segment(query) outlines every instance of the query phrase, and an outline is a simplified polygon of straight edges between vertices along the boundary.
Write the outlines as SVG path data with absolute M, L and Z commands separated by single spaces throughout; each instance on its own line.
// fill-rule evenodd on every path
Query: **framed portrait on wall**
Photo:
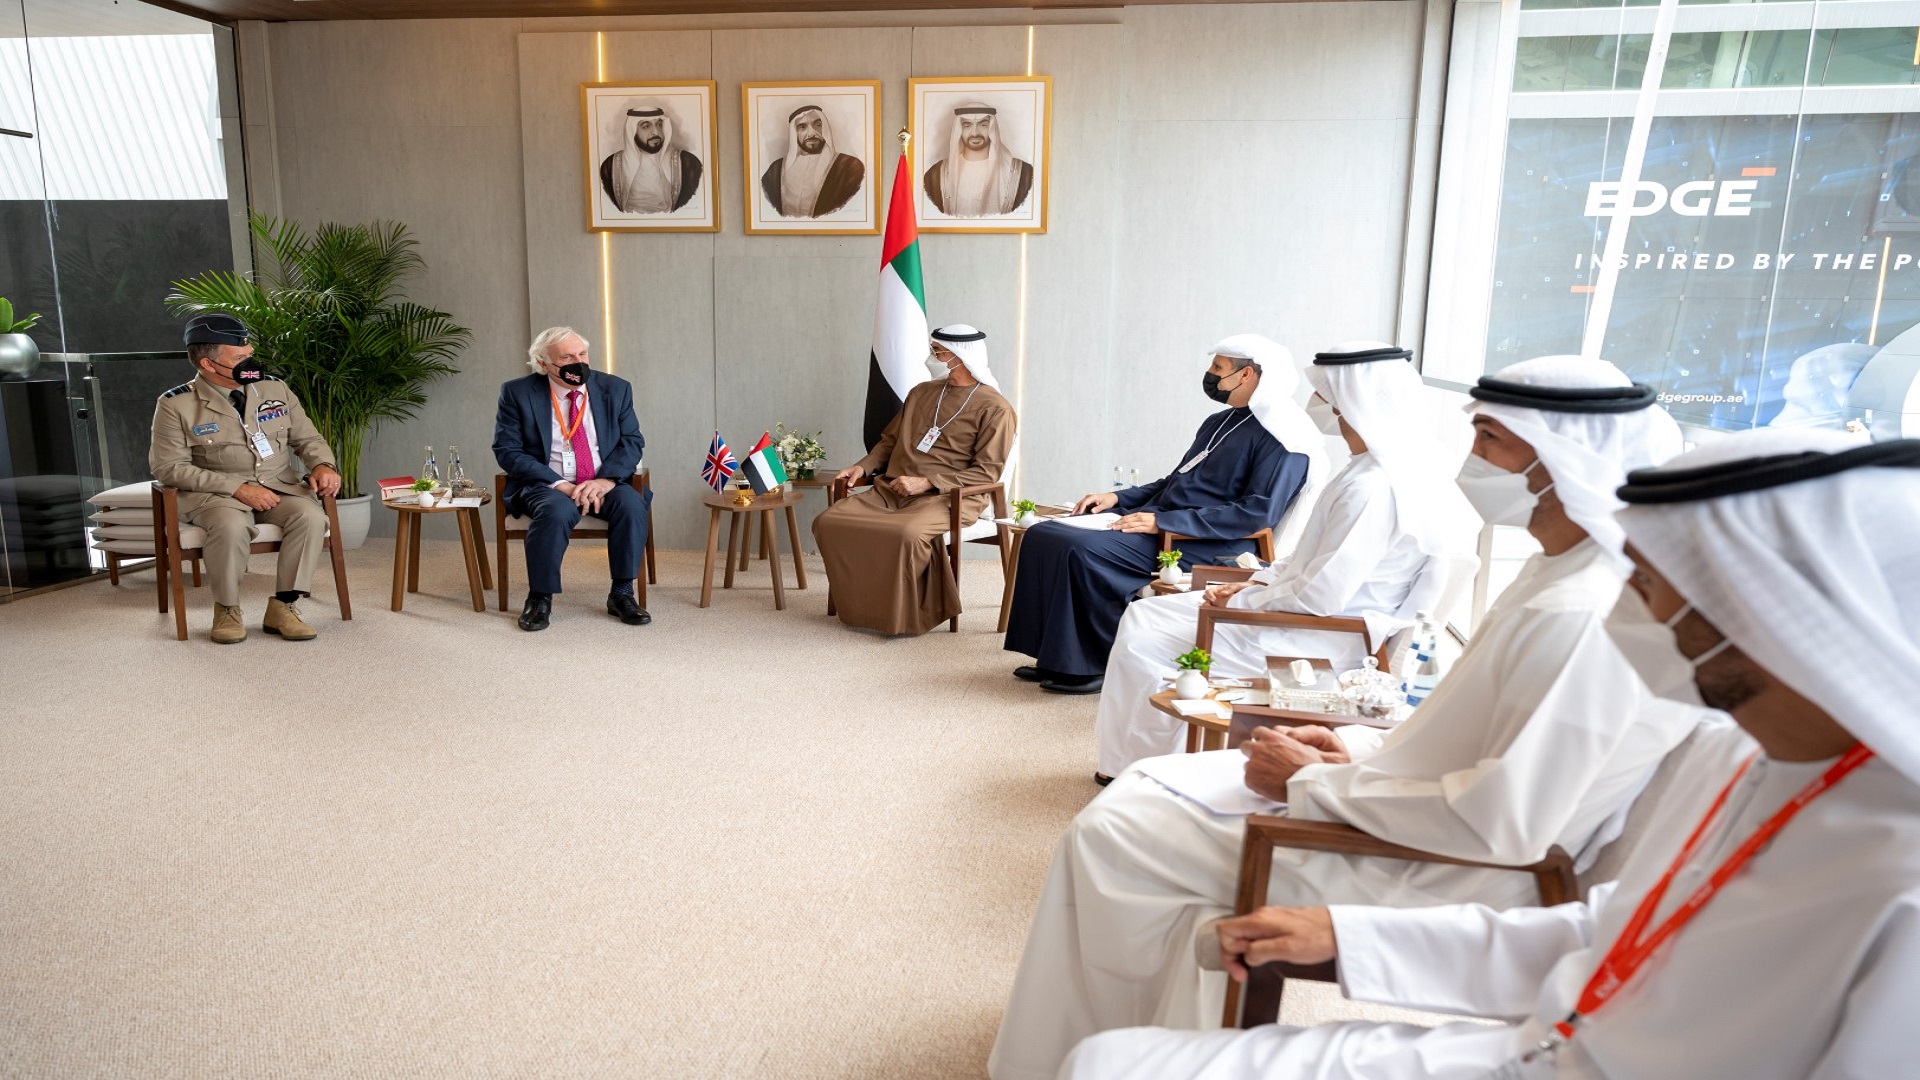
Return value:
M 720 228 L 720 213 L 715 184 L 717 162 L 716 85 L 712 80 L 683 82 L 582 84 L 588 231 L 712 232 Z
M 1044 76 L 1011 76 L 992 78 L 910 79 L 909 84 L 916 220 L 921 232 L 1045 233 L 1050 182 L 1051 78 Z
M 747 234 L 877 234 L 880 230 L 877 175 L 880 171 L 880 85 L 878 81 L 742 83 L 743 185 Z

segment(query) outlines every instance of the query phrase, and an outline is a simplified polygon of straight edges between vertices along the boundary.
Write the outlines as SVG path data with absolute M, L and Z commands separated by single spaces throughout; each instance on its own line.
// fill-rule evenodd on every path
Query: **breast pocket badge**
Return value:
M 270 399 L 259 403 L 256 419 L 256 424 L 262 424 L 286 417 L 288 412 L 285 402 L 277 399 Z
M 192 427 L 192 434 L 195 436 L 208 436 L 217 433 L 219 429 L 218 423 L 206 423 Z

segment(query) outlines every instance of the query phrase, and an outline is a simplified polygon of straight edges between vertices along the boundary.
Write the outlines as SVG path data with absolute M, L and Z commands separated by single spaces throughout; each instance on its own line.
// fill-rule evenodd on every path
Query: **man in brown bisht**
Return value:
M 934 329 L 927 365 L 933 378 L 914 387 L 874 448 L 862 460 L 836 474 L 835 481 L 870 482 L 872 487 L 831 507 L 816 518 L 813 528 L 839 618 L 846 624 L 894 635 L 921 634 L 960 613 L 958 589 L 947 561 L 934 555 L 949 527 L 947 491 L 1001 480 L 1015 440 L 1016 416 L 988 368 L 985 333 L 962 323 Z M 963 503 L 962 525 L 973 523 L 986 509 L 987 497 L 975 496 Z

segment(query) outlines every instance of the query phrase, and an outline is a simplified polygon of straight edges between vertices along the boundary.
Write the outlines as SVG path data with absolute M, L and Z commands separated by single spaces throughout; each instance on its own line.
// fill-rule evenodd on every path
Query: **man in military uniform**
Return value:
M 180 490 L 178 501 L 183 519 L 208 531 L 203 551 L 215 604 L 212 641 L 224 644 L 241 642 L 248 635 L 239 606 L 241 581 L 246 571 L 253 524 L 273 524 L 282 531 L 275 596 L 268 603 L 262 629 L 290 640 L 309 640 L 317 635 L 293 605 L 308 594 L 313 569 L 323 549 L 327 523 L 317 495 L 337 495 L 342 482 L 329 447 L 311 423 L 298 399 L 283 382 L 266 375 L 253 355 L 246 327 L 230 314 L 208 312 L 188 322 L 184 341 L 198 377 L 161 395 L 154 414 L 149 465 L 155 480 Z

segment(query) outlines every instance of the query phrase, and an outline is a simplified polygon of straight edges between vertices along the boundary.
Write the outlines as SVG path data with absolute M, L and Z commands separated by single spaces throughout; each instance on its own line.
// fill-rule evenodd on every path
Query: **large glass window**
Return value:
M 1508 8 L 1502 25 L 1513 62 L 1503 116 L 1477 135 L 1496 183 L 1468 192 L 1456 245 L 1492 247 L 1485 293 L 1436 283 L 1435 301 L 1484 300 L 1484 318 L 1446 318 L 1447 339 L 1428 341 L 1429 376 L 1456 385 L 1534 355 L 1597 352 L 1664 392 L 1668 409 L 1685 423 L 1731 429 L 1760 425 L 1868 423 L 1880 435 L 1900 435 L 1902 394 L 1863 374 L 1871 365 L 1917 369 L 1920 312 L 1920 3 L 1826 0 L 1794 5 L 1686 6 L 1671 14 L 1662 69 L 1643 87 L 1664 14 L 1644 4 L 1527 1 Z M 1449 131 L 1449 153 L 1473 154 L 1473 134 Z M 1920 415 L 1914 415 L 1905 434 L 1920 434 Z
M 229 204 L 245 200 L 228 179 L 239 149 L 227 143 L 239 130 L 226 28 L 133 0 L 108 5 L 46 0 L 0 0 L 0 201 L 0 291 L 20 316 L 42 316 L 26 333 L 34 348 L 0 348 L 0 597 L 84 576 L 100 568 L 104 558 L 87 531 L 87 498 L 104 487 L 145 479 L 147 434 L 156 395 L 186 375 L 177 321 L 163 305 L 171 280 L 236 266 Z

